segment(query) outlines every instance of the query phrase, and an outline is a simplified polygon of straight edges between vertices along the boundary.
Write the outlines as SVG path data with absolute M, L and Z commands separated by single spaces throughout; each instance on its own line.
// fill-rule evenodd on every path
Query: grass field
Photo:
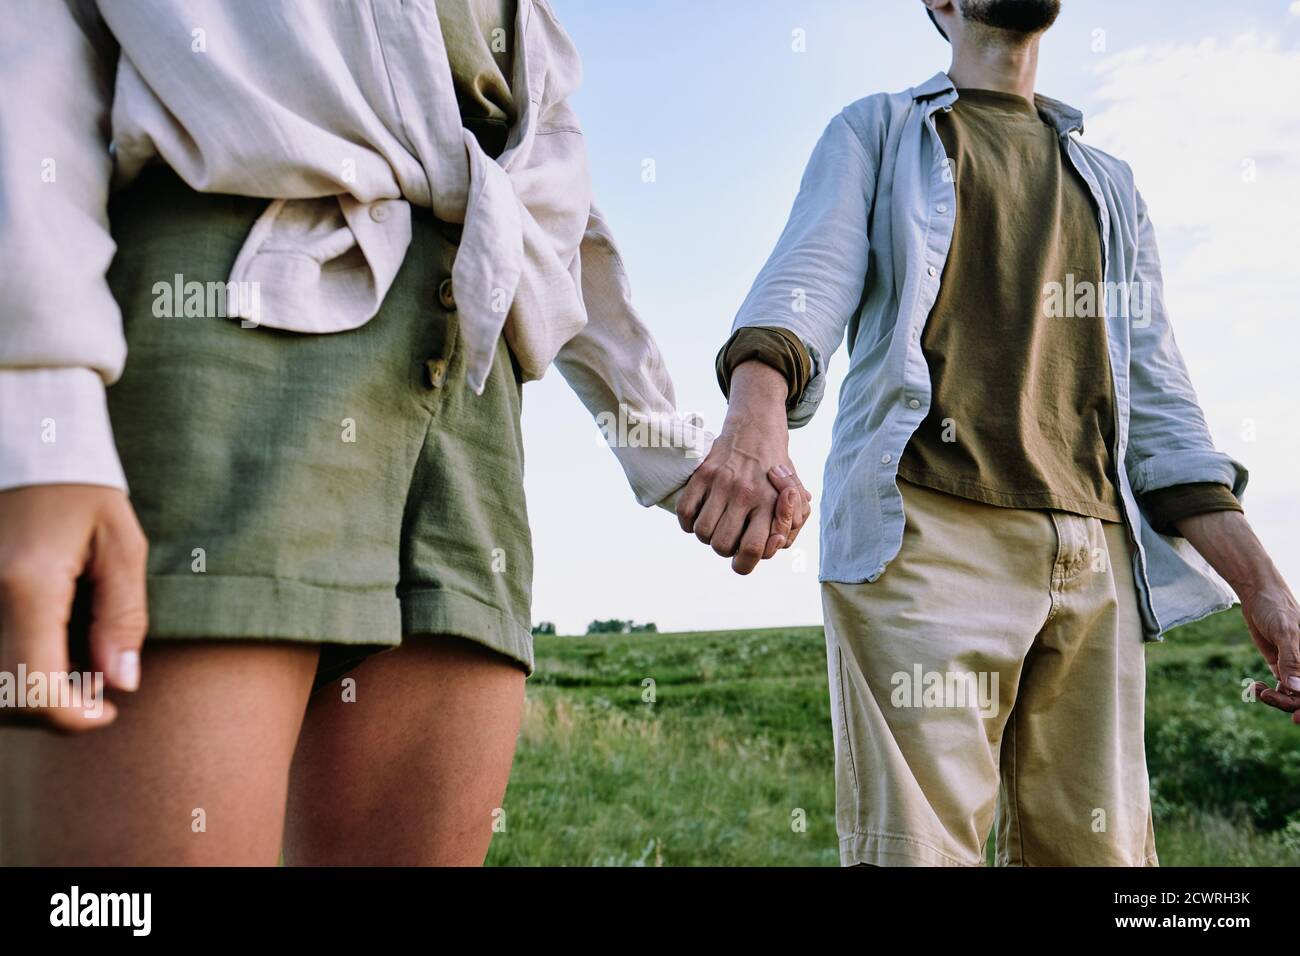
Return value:
M 524 726 L 505 808 L 504 830 L 495 837 L 487 862 L 497 865 L 837 865 L 825 654 L 820 627 L 721 632 L 537 638 L 538 672 L 529 684 Z M 1149 647 L 1147 741 L 1156 812 L 1157 843 L 1163 865 L 1299 865 L 1300 853 L 1300 728 L 1262 705 L 1242 703 L 1242 679 L 1267 675 L 1235 609 L 1171 633 L 1164 644 Z

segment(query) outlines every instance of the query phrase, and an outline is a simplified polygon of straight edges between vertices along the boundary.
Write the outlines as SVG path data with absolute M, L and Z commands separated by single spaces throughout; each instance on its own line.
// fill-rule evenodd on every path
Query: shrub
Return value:
M 1243 705 L 1228 705 L 1217 708 L 1193 709 L 1168 716 L 1153 726 L 1148 738 L 1148 758 L 1152 782 L 1154 812 L 1162 819 L 1171 818 L 1176 807 L 1194 807 L 1230 815 L 1245 813 L 1254 824 L 1264 830 L 1279 830 L 1300 808 L 1300 757 L 1293 747 L 1284 747 L 1251 720 Z

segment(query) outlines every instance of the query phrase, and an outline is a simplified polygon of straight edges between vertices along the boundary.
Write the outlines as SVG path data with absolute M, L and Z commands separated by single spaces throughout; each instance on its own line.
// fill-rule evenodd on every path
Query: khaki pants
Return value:
M 901 551 L 876 583 L 822 585 L 836 759 L 837 817 L 842 863 L 885 866 L 980 865 L 996 814 L 999 865 L 1156 865 L 1144 742 L 1145 658 L 1128 538 L 1125 526 L 1057 511 L 1005 509 L 948 495 L 899 480 L 907 519 Z

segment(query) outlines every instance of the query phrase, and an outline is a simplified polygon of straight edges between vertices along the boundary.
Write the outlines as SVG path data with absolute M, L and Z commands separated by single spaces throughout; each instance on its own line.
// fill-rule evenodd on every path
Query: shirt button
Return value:
M 921 406 L 919 400 L 915 399 L 912 399 L 907 402 L 909 408 L 913 409 L 917 409 Z
M 881 460 L 882 464 L 889 465 L 892 461 L 892 454 L 887 453 L 881 456 Z
M 948 208 L 945 204 L 941 204 L 937 206 L 937 213 L 943 214 L 947 212 Z
M 377 202 L 370 205 L 369 214 L 372 220 L 378 223 L 385 222 L 389 216 L 389 211 L 387 205 L 382 202 Z
M 425 362 L 428 383 L 430 387 L 439 388 L 443 385 L 446 377 L 447 369 L 447 362 L 443 359 L 436 359 Z
M 931 265 L 927 270 L 928 275 L 931 277 L 937 276 L 937 269 Z
M 438 291 L 439 301 L 442 306 L 448 310 L 454 310 L 456 306 L 454 297 L 452 280 L 446 277 L 439 285 Z

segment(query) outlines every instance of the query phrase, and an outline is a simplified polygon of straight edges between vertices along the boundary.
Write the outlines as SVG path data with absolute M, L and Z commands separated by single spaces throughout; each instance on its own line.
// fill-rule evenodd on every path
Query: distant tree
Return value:
M 639 624 L 631 620 L 613 619 L 606 620 L 593 620 L 587 627 L 587 634 L 620 634 L 643 633 L 657 633 L 657 626 L 652 622 L 643 623 Z
M 556 627 L 554 623 L 549 621 L 541 621 L 532 627 L 532 635 L 556 635 Z

